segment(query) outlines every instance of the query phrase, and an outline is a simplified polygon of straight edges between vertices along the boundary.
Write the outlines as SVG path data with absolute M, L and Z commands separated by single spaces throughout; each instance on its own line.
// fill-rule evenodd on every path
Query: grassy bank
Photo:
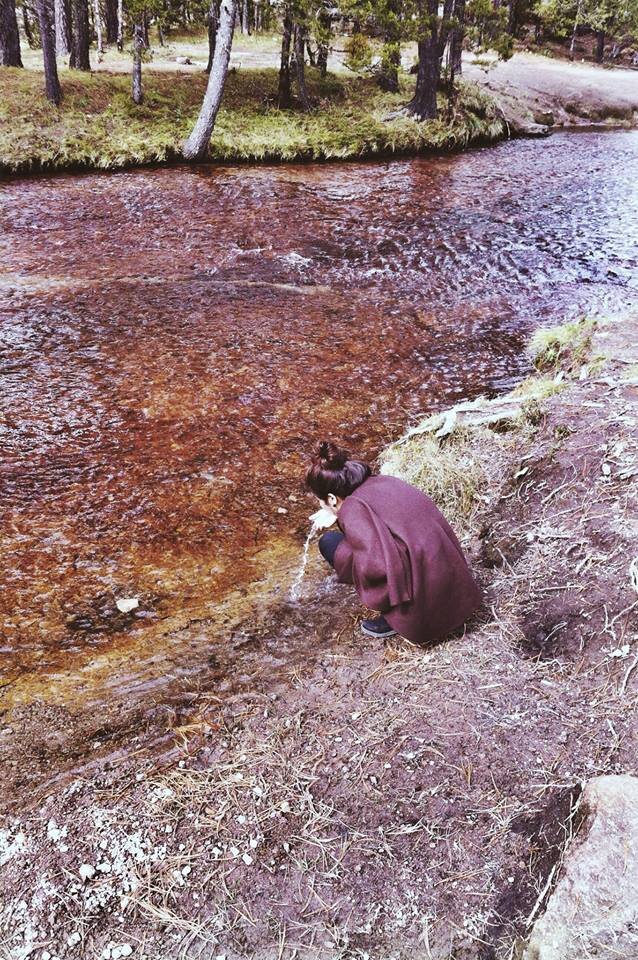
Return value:
M 230 76 L 210 151 L 211 160 L 243 162 L 346 159 L 460 149 L 474 143 L 495 141 L 504 136 L 504 125 L 491 100 L 471 83 L 463 86 L 453 119 L 420 124 L 406 117 L 387 118 L 408 100 L 411 79 L 401 94 L 385 94 L 367 79 L 331 77 L 323 81 L 310 70 L 309 92 L 314 105 L 312 111 L 278 110 L 274 104 L 278 73 L 273 69 L 237 71 Z M 145 102 L 139 107 L 131 102 L 129 77 L 103 73 L 88 75 L 67 71 L 62 73 L 63 103 L 58 110 L 43 98 L 41 74 L 26 70 L 3 69 L 0 76 L 0 171 L 8 173 L 75 168 L 115 169 L 129 166 L 178 160 L 180 144 L 189 132 L 200 107 L 206 83 L 205 74 L 144 73 Z

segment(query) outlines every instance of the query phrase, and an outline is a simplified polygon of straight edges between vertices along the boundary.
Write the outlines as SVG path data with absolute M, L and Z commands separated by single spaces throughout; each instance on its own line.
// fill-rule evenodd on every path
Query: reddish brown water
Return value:
M 2 313 L 0 339 L 3 540 L 1 566 L 5 706 L 24 709 L 35 700 L 63 707 L 75 716 L 125 695 L 138 705 L 163 698 L 167 676 L 201 680 L 210 650 L 224 638 L 224 628 L 255 616 L 259 605 L 284 596 L 296 568 L 311 507 L 300 486 L 305 455 L 317 438 L 333 436 L 371 457 L 416 415 L 464 397 L 505 389 L 527 369 L 522 346 L 532 327 L 581 314 L 623 311 L 638 301 L 638 134 L 587 133 L 538 143 L 516 142 L 455 157 L 357 165 L 171 169 L 13 181 L 0 189 Z M 114 601 L 139 596 L 138 611 L 120 615 Z

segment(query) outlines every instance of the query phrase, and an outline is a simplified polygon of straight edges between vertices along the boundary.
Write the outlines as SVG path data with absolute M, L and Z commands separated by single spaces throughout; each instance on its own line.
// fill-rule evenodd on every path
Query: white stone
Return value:
M 550 897 L 544 914 L 537 919 L 523 960 L 580 960 L 595 956 L 597 960 L 632 960 L 638 955 L 635 932 L 638 923 L 638 778 L 625 775 L 597 777 L 587 783 L 582 795 L 580 809 L 584 819 L 577 834 L 568 847 L 555 889 Z
M 139 607 L 139 598 L 133 597 L 135 598 L 121 598 L 116 601 L 116 606 L 119 611 L 123 613 L 127 613 Z
M 86 881 L 92 879 L 96 874 L 95 867 L 89 864 L 82 864 L 79 869 L 79 875 L 81 880 Z
M 80 933 L 76 931 L 70 935 L 67 939 L 67 944 L 71 947 L 78 945 L 81 941 L 81 937 Z

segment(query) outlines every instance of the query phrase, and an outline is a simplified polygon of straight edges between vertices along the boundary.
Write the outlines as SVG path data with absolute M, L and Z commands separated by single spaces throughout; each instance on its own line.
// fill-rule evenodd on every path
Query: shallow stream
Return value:
M 638 132 L 557 134 L 545 142 L 517 141 L 456 156 L 375 163 L 264 167 L 193 167 L 17 180 L 0 184 L 0 418 L 2 537 L 0 564 L 3 674 L 0 703 L 6 712 L 0 752 L 18 770 L 27 743 L 32 782 L 51 782 L 55 772 L 108 749 L 131 728 L 165 730 L 202 688 L 217 702 L 251 682 L 252 668 L 265 672 L 306 657 L 310 646 L 326 642 L 332 598 L 311 574 L 294 609 L 287 602 L 313 509 L 301 482 L 307 452 L 319 438 L 336 438 L 369 458 L 417 416 L 463 398 L 504 391 L 527 371 L 524 343 L 534 328 L 586 314 L 622 313 L 638 305 Z M 115 601 L 138 597 L 138 608 L 122 614 Z M 28 781 L 16 771 L 15 788 Z

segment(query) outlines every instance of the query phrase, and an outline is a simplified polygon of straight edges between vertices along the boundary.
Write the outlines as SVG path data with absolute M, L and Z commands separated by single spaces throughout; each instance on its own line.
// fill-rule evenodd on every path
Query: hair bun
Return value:
M 338 470 L 342 469 L 349 457 L 348 451 L 329 441 L 324 441 L 319 445 L 318 456 L 325 468 L 329 470 Z

